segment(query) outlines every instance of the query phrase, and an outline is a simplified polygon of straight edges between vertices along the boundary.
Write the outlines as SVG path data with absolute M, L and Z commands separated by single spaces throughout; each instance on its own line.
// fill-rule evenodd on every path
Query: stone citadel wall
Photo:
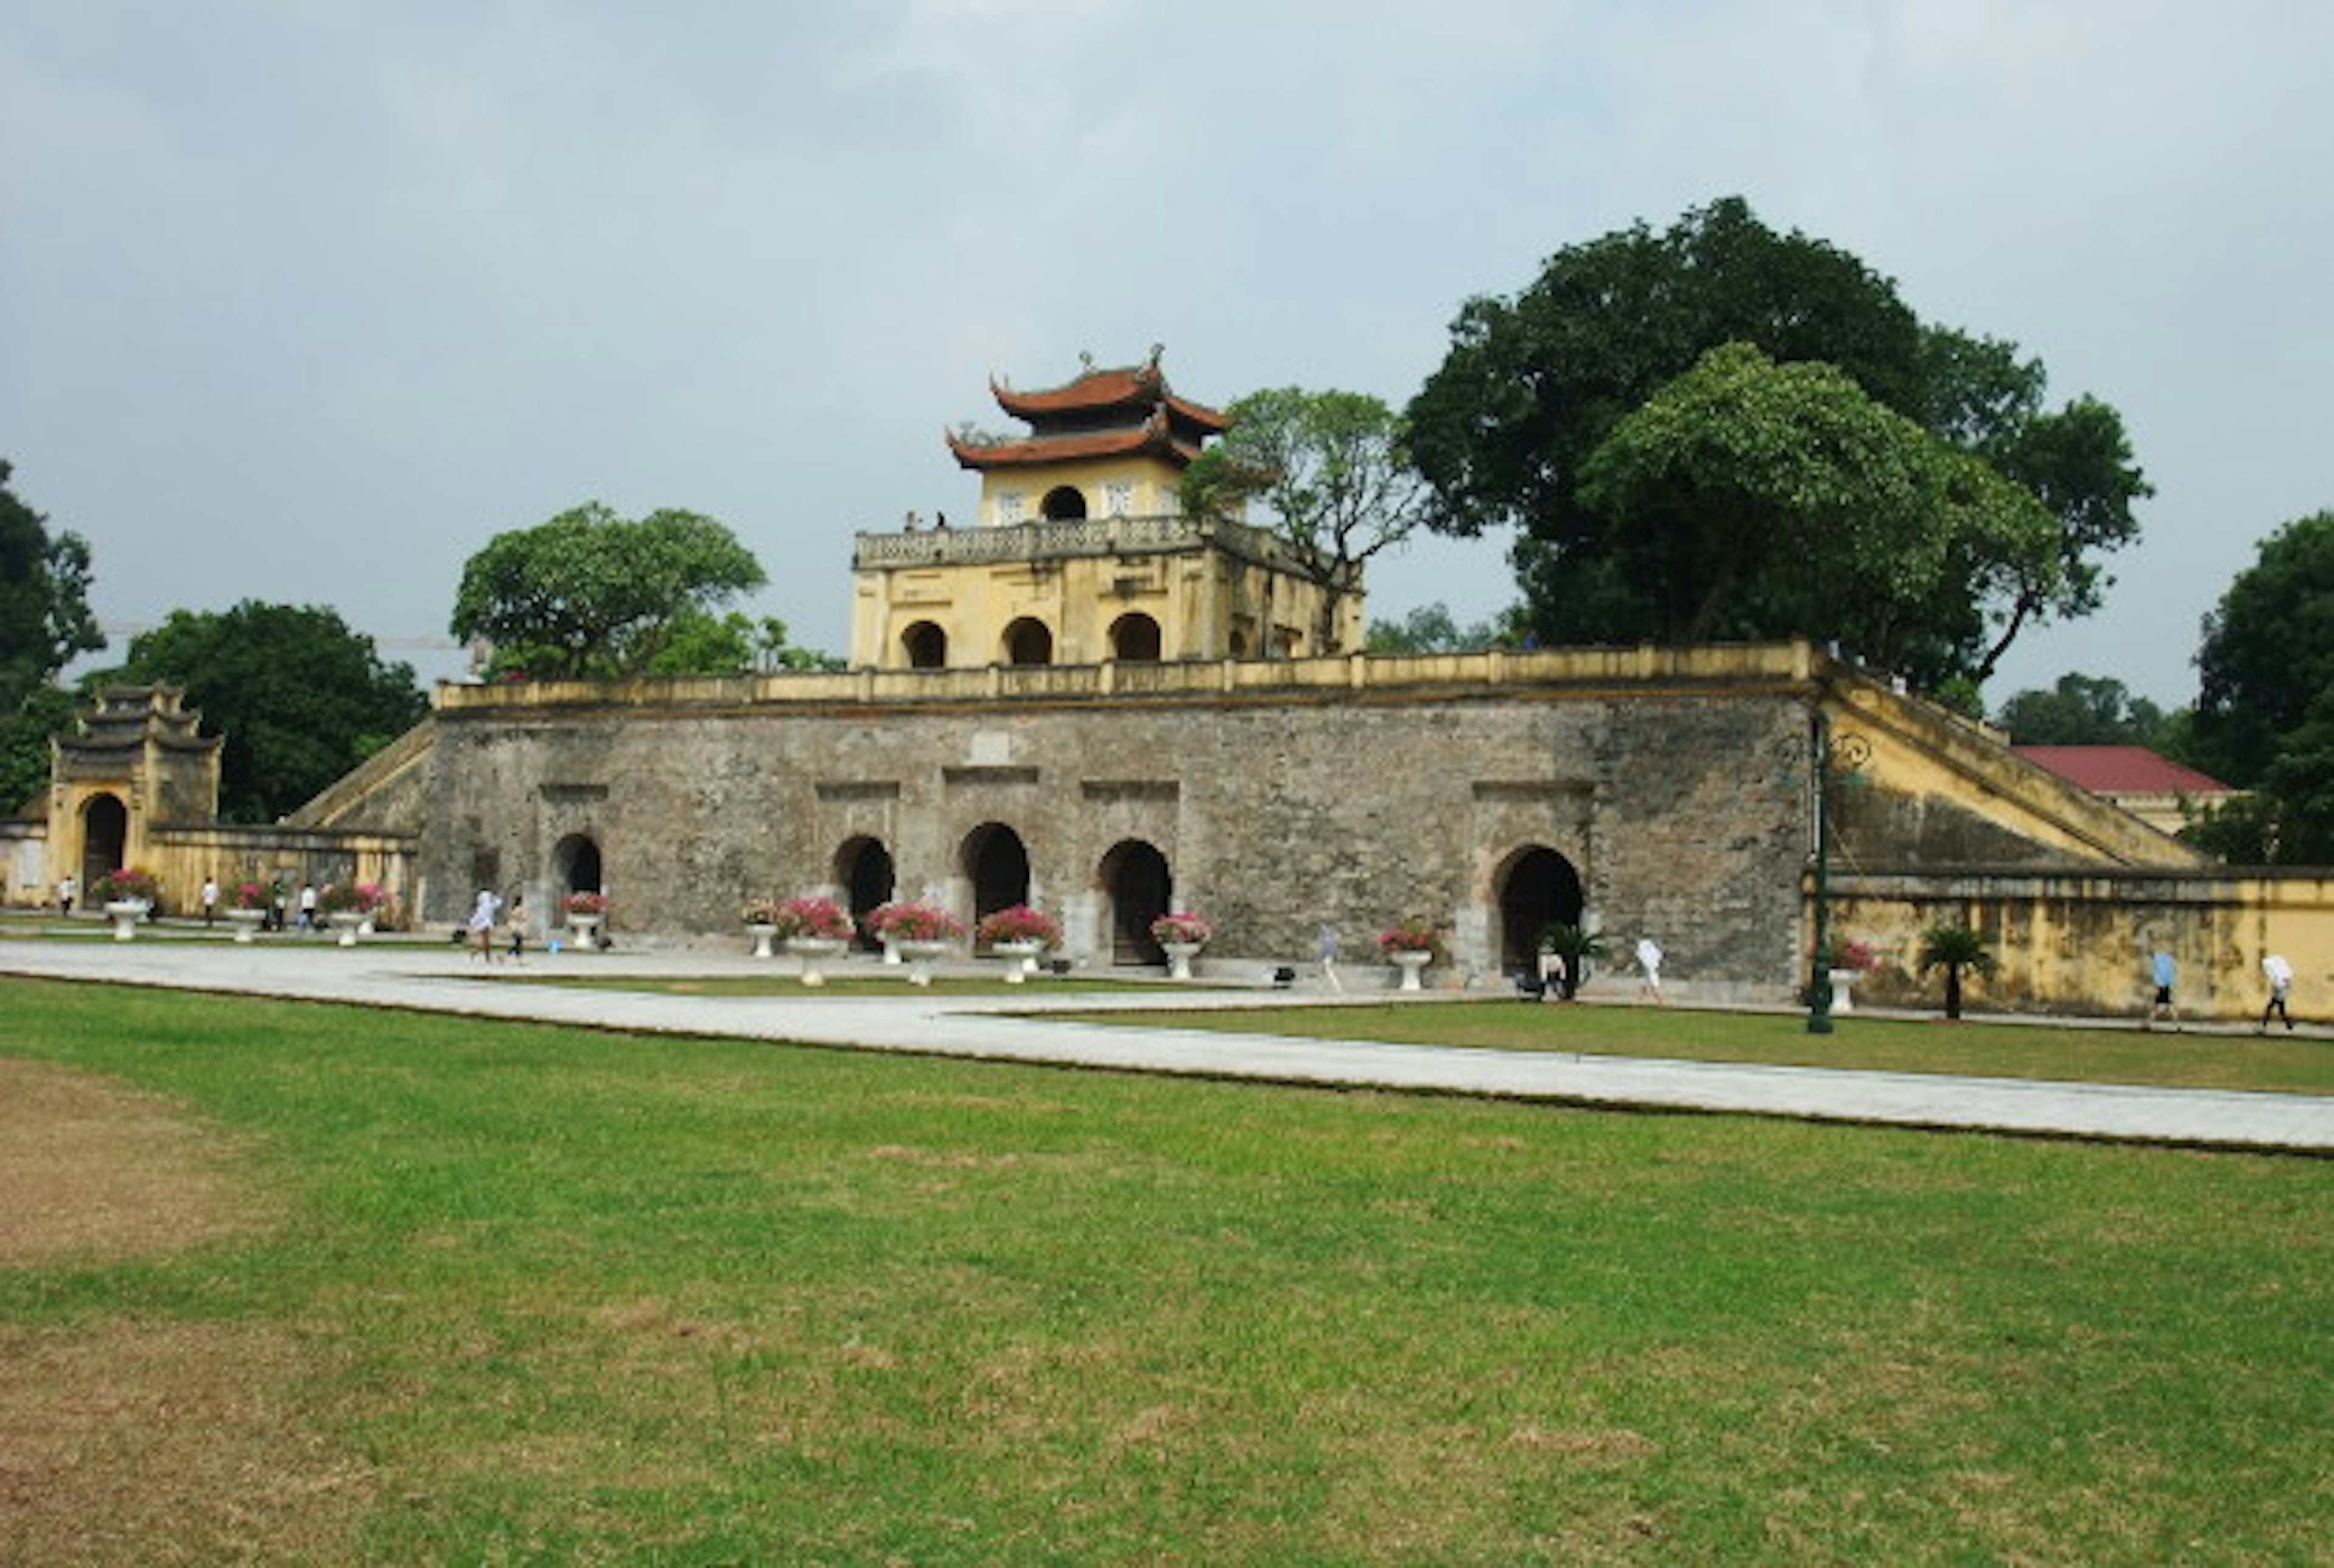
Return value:
M 975 893 L 966 847 L 989 823 L 1009 828 L 1027 850 L 1030 899 L 1064 918 L 1074 956 L 1109 960 L 1112 851 L 1132 842 L 1155 848 L 1171 871 L 1174 901 L 1216 921 L 1210 960 L 1309 961 L 1322 925 L 1337 928 L 1346 957 L 1371 962 L 1374 933 L 1405 914 L 1423 913 L 1443 927 L 1461 972 L 1501 967 L 1503 880 L 1524 851 L 1552 850 L 1578 875 L 1587 922 L 1625 937 L 1655 934 L 1677 974 L 1712 986 L 1789 991 L 1800 940 L 1801 872 L 1809 848 L 1808 686 L 1803 660 L 1721 650 L 1694 667 L 1684 653 L 1663 656 L 1667 669 L 1615 680 L 1600 662 L 1499 682 L 1439 679 L 1434 661 L 1318 661 L 1262 687 L 1098 694 L 1043 670 L 1053 694 L 968 692 L 949 701 L 852 701 L 847 676 L 834 694 L 796 703 L 708 687 L 634 702 L 597 688 L 479 691 L 438 712 L 420 878 L 430 919 L 458 919 L 477 884 L 527 888 L 531 902 L 556 897 L 565 845 L 592 844 L 616 930 L 730 933 L 746 895 L 840 890 L 844 846 L 873 838 L 892 855 L 899 897 L 929 897 L 969 918 Z

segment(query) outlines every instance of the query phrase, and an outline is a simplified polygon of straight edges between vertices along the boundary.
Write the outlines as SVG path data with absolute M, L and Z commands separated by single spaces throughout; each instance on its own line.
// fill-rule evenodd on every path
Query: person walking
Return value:
M 2150 973 L 2155 990 L 2144 1027 L 2151 1027 L 2160 1018 L 2169 1021 L 2175 1029 L 2178 1028 L 2176 1009 L 2174 999 L 2174 988 L 2176 978 L 2176 962 L 2167 950 L 2158 949 L 2152 954 Z
M 2281 1018 L 2290 1033 L 2295 1026 L 2288 1010 L 2288 1002 L 2294 973 L 2290 963 L 2281 954 L 2271 953 L 2263 957 L 2262 967 L 2270 985 L 2270 997 L 2256 1030 L 2256 1034 L 2265 1034 L 2272 1013 Z
M 468 921 L 468 929 L 476 944 L 477 956 L 490 964 L 496 961 L 495 937 L 503 900 L 490 889 L 480 889 Z
M 60 879 L 57 885 L 57 896 L 61 919 L 70 919 L 78 891 L 77 880 L 69 873 Z
M 1656 1005 L 1666 1005 L 1666 996 L 1663 989 L 1660 970 L 1664 958 L 1663 950 L 1651 936 L 1644 936 L 1636 945 L 1635 953 L 1642 972 L 1636 999 L 1641 1001 L 1650 998 Z
M 204 926 L 207 928 L 214 925 L 217 909 L 219 896 L 219 888 L 214 873 L 207 876 L 202 885 L 199 899 Z
M 509 959 L 514 965 L 522 963 L 526 928 L 526 902 L 523 895 L 515 895 L 510 902 L 506 918 Z

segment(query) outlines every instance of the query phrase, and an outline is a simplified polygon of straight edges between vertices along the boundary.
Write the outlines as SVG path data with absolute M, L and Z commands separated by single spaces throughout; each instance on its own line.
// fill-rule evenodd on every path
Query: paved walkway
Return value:
M 796 1042 L 832 1046 L 1297 1083 L 1442 1092 L 1588 1105 L 1757 1113 L 1818 1120 L 2252 1149 L 2334 1152 L 2334 1097 L 2170 1089 L 1314 1040 L 1145 1026 L 1144 1009 L 1317 1003 L 1326 998 L 1307 993 L 1132 986 L 1124 993 L 1069 992 L 946 997 L 901 986 L 897 995 L 724 997 L 483 982 L 479 960 L 446 944 L 385 940 L 346 949 L 302 937 L 237 947 L 222 935 L 214 940 L 0 940 L 0 974 L 105 980 L 639 1031 Z M 786 973 L 786 961 L 694 950 L 535 957 L 525 967 L 535 977 Z M 1017 1015 L 1073 1009 L 1124 1013 L 1110 1024 L 1036 1020 Z

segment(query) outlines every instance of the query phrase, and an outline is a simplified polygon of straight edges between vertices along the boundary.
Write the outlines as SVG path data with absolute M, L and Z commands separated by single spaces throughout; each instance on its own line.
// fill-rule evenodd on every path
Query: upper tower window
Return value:
M 1047 492 L 1041 504 L 1042 515 L 1048 521 L 1057 521 L 1085 519 L 1089 514 L 1084 492 L 1073 486 L 1060 486 Z

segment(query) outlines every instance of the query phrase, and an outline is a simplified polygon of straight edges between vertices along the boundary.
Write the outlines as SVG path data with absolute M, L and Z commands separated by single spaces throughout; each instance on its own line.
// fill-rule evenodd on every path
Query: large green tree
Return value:
M 2321 512 L 2288 523 L 2260 544 L 2254 563 L 2238 575 L 2204 621 L 2199 654 L 2200 693 L 2190 727 L 2192 754 L 2198 764 L 2228 782 L 2254 790 L 2254 799 L 2203 834 L 2206 843 L 2233 858 L 2282 863 L 2334 864 L 2334 512 Z
M 593 501 L 530 528 L 499 534 L 466 563 L 450 621 L 455 636 L 490 644 L 496 667 L 544 678 L 625 678 L 649 673 L 676 636 L 735 596 L 764 585 L 763 568 L 727 528 L 709 516 L 667 508 L 632 521 Z
M 2051 523 L 2034 496 L 1871 398 L 1836 367 L 1815 363 L 1778 364 L 1750 344 L 1716 348 L 1619 420 L 1581 467 L 1581 503 L 1611 523 L 1614 555 L 1658 614 L 1660 635 L 1677 643 L 1787 630 L 1851 643 L 1887 667 L 1901 669 L 1933 603 L 1977 563 L 2017 560 L 2043 573 L 2055 555 Z
M 2320 696 L 2334 687 L 2334 512 L 2322 512 L 2288 523 L 2260 544 L 2254 563 L 2238 574 L 2204 621 L 2198 654 L 2200 688 L 2194 723 L 2194 742 L 2204 765 L 2228 782 L 2246 787 L 2258 783 L 2290 736 L 2301 727 Z
M 74 655 L 103 648 L 104 642 L 86 599 L 91 578 L 91 555 L 85 541 L 69 530 L 50 534 L 45 518 L 17 497 L 9 485 L 13 466 L 0 458 L 0 704 L 11 709 L 34 688 L 49 683 Z
M 1287 388 L 1260 390 L 1236 400 L 1226 409 L 1231 423 L 1227 434 L 1196 459 L 1185 472 L 1180 500 L 1188 515 L 1225 515 L 1249 501 L 1259 501 L 1272 513 L 1279 530 L 1306 549 L 1297 564 L 1322 592 L 1313 645 L 1321 653 L 1339 652 L 1338 620 L 1343 600 L 1358 587 L 1365 563 L 1410 536 L 1423 518 L 1427 492 L 1409 457 L 1401 419 L 1383 400 L 1364 393 Z
M 1994 721 L 2010 733 L 2013 744 L 2065 746 L 2140 745 L 2161 749 L 2167 739 L 2169 721 L 2163 708 L 2146 697 L 2133 696 L 2119 679 L 2070 672 L 2059 676 L 2050 689 L 2021 689 L 2000 706 Z
M 1520 294 L 1467 301 L 1452 328 L 1450 351 L 1406 410 L 1411 450 L 1435 495 L 1427 525 L 1457 535 L 1515 527 L 1514 560 L 1532 630 L 1551 641 L 1630 640 L 1676 634 L 1669 577 L 1641 575 L 1658 551 L 1635 536 L 1645 514 L 1583 491 L 1591 459 L 1623 420 L 1722 344 L 1746 342 L 1778 362 L 1832 365 L 1870 398 L 2025 487 L 2059 526 L 2056 551 L 2033 551 L 2021 525 L 2012 559 L 1973 553 L 1965 517 L 1940 519 L 1958 538 L 1956 569 L 1936 575 L 1931 598 L 1895 635 L 1896 652 L 1924 682 L 1988 673 L 2022 629 L 2094 608 L 2104 582 L 2095 557 L 2136 535 L 2130 504 L 2147 493 L 2112 409 L 2089 399 L 2045 413 L 2041 367 L 2005 342 L 1922 324 L 1887 280 L 1822 240 L 1769 230 L 1739 197 L 1693 211 L 1660 235 L 1643 225 L 1558 252 Z M 1799 629 L 1789 594 L 1738 598 L 1740 634 L 1767 636 Z M 1744 562 L 1750 578 L 1793 563 Z
M 269 822 L 306 802 L 424 716 L 428 705 L 410 665 L 382 661 L 371 638 L 352 630 L 333 609 L 246 601 L 221 612 L 174 611 L 162 625 L 132 639 L 122 668 L 98 678 L 179 687 L 203 716 L 205 731 L 223 736 L 220 810 L 227 821 Z
M 53 683 L 61 670 L 75 655 L 105 646 L 86 597 L 91 582 L 91 554 L 85 541 L 71 531 L 50 532 L 46 518 L 13 493 L 11 464 L 0 458 L 0 815 L 13 813 L 34 798 L 48 782 L 50 737 L 70 721 L 71 699 Z

